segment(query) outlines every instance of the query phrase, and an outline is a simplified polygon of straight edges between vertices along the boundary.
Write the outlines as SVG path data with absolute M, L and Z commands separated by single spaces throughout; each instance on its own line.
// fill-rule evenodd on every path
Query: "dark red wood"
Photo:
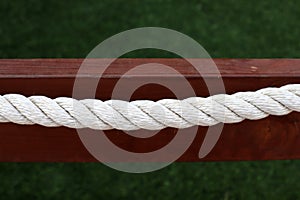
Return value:
M 299 129 L 300 113 L 295 112 L 286 116 L 278 117 L 273 116 L 257 121 L 246 120 L 237 124 L 229 124 L 225 125 L 219 141 L 212 151 L 205 158 L 200 160 L 197 156 L 207 129 L 206 127 L 199 127 L 196 138 L 188 150 L 182 155 L 178 161 L 208 161 L 253 160 L 296 159 L 300 159 L 300 133 Z M 86 162 L 97 161 L 88 152 L 80 141 L 76 130 L 62 127 L 50 128 L 34 125 L 26 126 L 3 122 L 0 126 L 0 161 L 35 162 L 51 162 L 55 161 L 72 162 Z M 17 93 L 28 96 L 33 95 L 43 95 L 53 98 L 61 96 L 71 96 L 75 77 L 79 67 L 83 59 L 2 59 L 0 63 L 0 94 Z M 300 59 L 215 59 L 224 81 L 226 93 L 230 94 L 240 91 L 252 91 L 262 88 L 272 86 L 280 87 L 286 84 L 300 83 Z M 148 63 L 158 63 L 165 64 L 177 70 L 186 77 L 198 96 L 209 96 L 208 90 L 203 80 L 195 70 L 183 59 L 117 59 L 110 67 L 101 78 L 101 91 L 97 89 L 96 98 L 104 100 L 110 99 L 113 88 L 122 74 L 137 65 Z M 116 130 L 106 131 L 106 135 L 116 144 L 125 149 L 135 152 L 146 152 L 158 149 L 168 143 L 176 135 L 176 129 L 168 128 L 154 136 L 146 139 L 135 138 L 127 135 L 121 131 Z M 132 95 L 131 100 L 140 99 L 147 99 L 156 100 L 164 98 L 174 98 L 174 94 L 166 88 L 155 84 L 149 84 L 140 88 Z M 155 78 L 159 75 L 176 83 L 176 74 L 163 74 L 163 71 L 154 71 L 149 68 L 141 73 L 137 73 L 132 76 L 130 81 L 146 78 Z M 81 78 L 87 79 L 96 78 L 96 66 L 91 65 Z M 204 70 L 203 76 L 209 78 L 212 82 L 218 79 L 217 75 Z M 191 95 L 183 92 L 181 99 Z

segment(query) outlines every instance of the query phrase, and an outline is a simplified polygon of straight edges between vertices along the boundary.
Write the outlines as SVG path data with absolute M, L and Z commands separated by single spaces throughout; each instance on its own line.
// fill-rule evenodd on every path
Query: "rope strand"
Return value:
M 253 92 L 239 92 L 231 95 L 223 94 L 216 95 L 205 98 L 199 97 L 193 97 L 182 100 L 170 99 L 163 99 L 155 102 L 148 100 L 140 100 L 128 102 L 119 100 L 115 100 L 103 101 L 95 99 L 88 99 L 80 100 L 64 97 L 53 99 L 43 96 L 34 96 L 28 97 L 18 94 L 8 94 L 0 96 L 0 122 L 11 122 L 19 124 L 38 124 L 43 126 L 52 127 L 64 126 L 71 128 L 89 128 L 99 130 L 119 129 L 120 130 L 136 130 L 140 129 L 155 130 L 160 130 L 166 127 L 180 128 L 186 128 L 197 125 L 202 126 L 211 126 L 220 123 L 238 123 L 245 119 L 254 120 L 262 119 L 270 115 L 285 115 L 293 111 L 300 112 L 300 84 L 293 84 L 284 86 L 280 88 L 266 88 Z

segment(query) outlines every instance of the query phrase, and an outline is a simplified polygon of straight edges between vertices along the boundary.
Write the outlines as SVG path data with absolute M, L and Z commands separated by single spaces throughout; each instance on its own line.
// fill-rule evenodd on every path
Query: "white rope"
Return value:
M 119 100 L 115 100 L 103 101 L 95 99 L 76 100 L 71 98 L 61 97 L 53 99 L 43 96 L 34 96 L 28 97 L 18 94 L 7 94 L 0 97 L 0 122 L 11 122 L 19 124 L 38 124 L 43 126 L 52 127 L 64 126 L 72 128 L 88 128 L 100 130 L 118 129 L 123 130 L 135 130 L 139 129 L 158 130 L 168 127 L 181 128 L 185 128 L 197 125 L 204 126 L 211 126 L 220 123 L 235 123 L 240 122 L 245 119 L 256 120 L 264 118 L 270 115 L 285 115 L 293 111 L 300 111 L 300 84 L 288 85 L 279 88 L 266 88 L 253 92 L 241 92 L 230 95 L 222 94 L 211 96 L 206 98 L 198 97 L 193 97 L 182 100 L 168 99 L 163 99 L 156 102 L 148 100 L 140 100 L 128 102 Z

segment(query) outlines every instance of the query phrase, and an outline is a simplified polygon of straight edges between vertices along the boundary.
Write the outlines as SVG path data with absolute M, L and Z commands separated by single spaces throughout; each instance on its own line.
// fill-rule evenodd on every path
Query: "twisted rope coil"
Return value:
M 266 88 L 253 92 L 239 92 L 231 95 L 223 94 L 216 95 L 205 98 L 199 97 L 193 97 L 182 100 L 170 99 L 163 99 L 156 102 L 148 100 L 140 100 L 128 102 L 119 100 L 113 100 L 103 101 L 95 99 L 88 99 L 80 100 L 64 97 L 53 99 L 43 96 L 34 96 L 28 97 L 18 94 L 7 94 L 0 97 L 0 122 L 11 122 L 19 124 L 38 124 L 43 126 L 52 127 L 65 126 L 71 128 L 89 128 L 99 130 L 119 129 L 120 130 L 135 130 L 139 129 L 158 130 L 168 127 L 180 128 L 186 128 L 197 125 L 204 126 L 211 126 L 220 123 L 238 123 L 245 119 L 256 120 L 264 118 L 270 115 L 285 115 L 293 111 L 300 111 L 300 84 L 293 84 L 284 86 L 280 88 Z

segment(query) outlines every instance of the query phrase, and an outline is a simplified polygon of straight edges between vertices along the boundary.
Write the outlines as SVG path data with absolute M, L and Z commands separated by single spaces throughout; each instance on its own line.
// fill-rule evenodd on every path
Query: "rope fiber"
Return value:
M 183 100 L 169 99 L 163 99 L 155 102 L 148 100 L 140 100 L 128 102 L 119 100 L 113 100 L 103 101 L 95 99 L 90 99 L 78 100 L 66 97 L 61 97 L 53 99 L 43 96 L 32 96 L 28 97 L 18 94 L 8 94 L 0 96 L 0 122 L 11 122 L 19 124 L 38 124 L 43 126 L 52 127 L 64 126 L 71 128 L 89 128 L 99 130 L 119 129 L 120 130 L 136 130 L 140 129 L 155 130 L 160 130 L 166 127 L 180 128 L 186 128 L 197 125 L 200 126 L 212 126 L 219 123 L 238 123 L 245 119 L 254 120 L 262 119 L 270 115 L 286 115 L 293 111 L 300 112 L 300 84 L 294 84 L 276 88 L 266 88 L 251 92 L 239 92 L 231 95 L 223 94 L 214 95 L 206 98 L 200 97 L 191 97 Z

